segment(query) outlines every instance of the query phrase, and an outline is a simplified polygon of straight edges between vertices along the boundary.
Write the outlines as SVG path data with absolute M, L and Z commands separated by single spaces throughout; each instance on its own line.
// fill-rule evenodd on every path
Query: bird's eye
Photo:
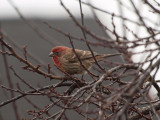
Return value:
M 55 50 L 54 55 L 58 55 L 60 53 L 56 51 Z

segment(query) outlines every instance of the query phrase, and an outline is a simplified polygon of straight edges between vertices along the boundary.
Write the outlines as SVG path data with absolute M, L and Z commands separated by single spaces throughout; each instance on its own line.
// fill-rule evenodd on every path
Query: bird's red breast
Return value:
M 55 56 L 57 57 L 52 58 L 54 62 L 54 63 L 58 68 L 60 64 L 59 57 Z

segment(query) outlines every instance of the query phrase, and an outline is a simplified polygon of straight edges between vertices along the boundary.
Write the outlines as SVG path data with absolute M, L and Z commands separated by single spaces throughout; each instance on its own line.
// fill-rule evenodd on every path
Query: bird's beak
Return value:
M 52 52 L 50 52 L 49 57 L 54 57 L 56 55 Z

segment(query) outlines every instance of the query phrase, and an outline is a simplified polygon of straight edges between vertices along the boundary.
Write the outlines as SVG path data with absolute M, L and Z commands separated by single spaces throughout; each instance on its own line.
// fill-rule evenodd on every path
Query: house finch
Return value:
M 86 72 L 85 68 L 89 70 L 95 62 L 95 61 L 90 51 L 86 51 L 77 49 L 75 49 L 76 54 L 74 53 L 73 48 L 69 48 L 64 46 L 57 46 L 52 49 L 50 54 L 49 55 L 53 60 L 55 65 L 61 70 L 66 73 L 70 75 L 78 74 L 82 74 L 82 75 L 86 73 Z M 103 60 L 108 57 L 120 55 L 122 54 L 98 54 L 95 52 L 93 52 L 93 53 L 95 57 L 98 62 Z M 83 67 L 80 63 L 80 62 L 81 60 L 81 62 L 83 65 Z M 78 60 L 77 55 L 79 58 Z M 79 62 L 79 60 L 80 58 L 80 60 Z

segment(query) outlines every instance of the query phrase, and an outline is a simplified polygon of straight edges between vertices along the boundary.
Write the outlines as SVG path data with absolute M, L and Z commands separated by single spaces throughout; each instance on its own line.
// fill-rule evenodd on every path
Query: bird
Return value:
M 95 63 L 95 61 L 92 55 L 91 51 L 82 50 L 78 49 L 75 49 L 64 46 L 57 46 L 53 48 L 52 48 L 50 53 L 49 56 L 50 57 L 52 57 L 54 63 L 60 70 L 61 71 L 70 75 L 79 74 L 83 75 L 87 73 L 87 69 L 88 71 Z M 99 54 L 95 52 L 93 52 L 93 54 L 97 62 L 102 61 L 106 58 L 109 57 L 120 55 L 121 55 L 121 53 L 113 54 Z

